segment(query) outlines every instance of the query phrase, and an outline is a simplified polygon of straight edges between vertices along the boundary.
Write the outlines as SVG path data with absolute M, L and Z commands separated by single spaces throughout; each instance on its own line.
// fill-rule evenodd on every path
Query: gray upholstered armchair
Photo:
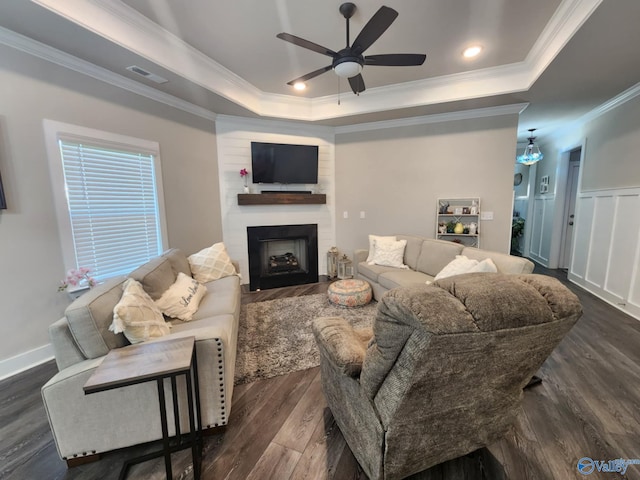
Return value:
M 402 287 L 387 292 L 381 299 L 373 329 L 355 330 L 342 318 L 319 318 L 314 321 L 313 329 L 321 354 L 321 374 L 324 393 L 335 419 L 354 455 L 370 479 L 400 479 L 493 443 L 506 433 L 513 422 L 523 394 L 522 389 L 581 315 L 582 311 L 577 297 L 558 281 L 550 277 L 538 275 L 468 274 L 441 280 L 432 285 Z

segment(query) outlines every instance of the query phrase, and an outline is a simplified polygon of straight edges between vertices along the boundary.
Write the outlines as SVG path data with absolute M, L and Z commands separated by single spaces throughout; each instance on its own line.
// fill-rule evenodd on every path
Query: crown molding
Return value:
M 563 0 L 552 17 L 543 30 L 525 59 L 529 73 L 529 83 L 527 90 L 544 71 L 562 49 L 602 2 L 604 0 Z
M 365 123 L 335 127 L 335 131 L 336 135 L 342 134 L 403 127 L 453 121 L 482 118 L 522 113 L 527 107 L 529 103 L 519 103 L 501 106 L 467 110 L 445 113 L 383 121 Z
M 55 64 L 83 74 L 120 88 L 200 117 L 210 120 L 215 120 L 216 114 L 206 109 L 128 78 L 66 53 L 0 26 L 0 43 Z
M 100 36 L 147 59 L 152 62 L 261 116 L 306 121 L 316 121 L 374 112 L 498 95 L 527 90 L 599 4 L 603 0 L 563 0 L 524 61 L 513 64 L 412 82 L 369 89 L 361 96 L 342 96 L 338 105 L 338 95 L 314 98 L 306 98 L 263 92 L 155 23 L 124 3 L 105 0 L 31 0 L 39 5 Z
M 607 113 L 608 113 L 634 99 L 640 95 L 640 82 L 639 82 L 616 96 L 606 101 L 572 122 L 571 122 L 556 130 L 547 137 L 552 138 L 560 138 L 568 132 L 582 127 L 588 123 Z

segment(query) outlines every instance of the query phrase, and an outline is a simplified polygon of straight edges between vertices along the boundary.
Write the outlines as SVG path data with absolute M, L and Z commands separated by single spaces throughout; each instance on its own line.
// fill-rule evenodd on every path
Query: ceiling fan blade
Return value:
M 365 57 L 365 65 L 380 66 L 415 66 L 422 65 L 426 58 L 426 54 L 383 54 L 381 55 L 373 55 Z
M 286 33 L 280 33 L 276 35 L 278 38 L 296 45 L 316 52 L 322 54 L 329 56 L 333 58 L 337 56 L 337 53 L 328 48 L 324 47 L 312 42 L 290 34 Z
M 353 43 L 352 48 L 353 52 L 357 55 L 361 54 L 375 42 L 386 30 L 393 22 L 398 15 L 398 12 L 386 6 L 382 6 L 374 15 L 364 27 Z
M 332 69 L 332 65 L 328 65 L 328 66 L 322 68 L 295 79 L 288 82 L 286 83 L 293 86 L 293 85 L 298 82 L 306 82 L 306 81 L 318 76 Z
M 363 78 L 361 74 L 359 74 L 355 76 L 348 79 L 350 85 L 355 95 L 356 94 L 357 95 L 365 91 L 365 86 Z

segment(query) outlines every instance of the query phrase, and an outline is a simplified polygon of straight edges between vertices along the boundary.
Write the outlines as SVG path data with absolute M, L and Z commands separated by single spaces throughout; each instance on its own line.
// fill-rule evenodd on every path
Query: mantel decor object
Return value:
M 242 179 L 243 177 L 244 183 L 244 193 L 250 193 L 248 183 L 248 177 L 249 173 L 246 168 L 244 168 L 240 170 L 240 175 Z
M 333 279 L 337 277 L 338 262 L 338 258 L 339 254 L 337 247 L 332 246 L 327 253 L 327 275 L 328 279 Z
M 352 260 L 348 258 L 346 254 L 338 261 L 338 273 L 337 275 L 339 279 L 349 279 L 353 278 L 353 265 Z

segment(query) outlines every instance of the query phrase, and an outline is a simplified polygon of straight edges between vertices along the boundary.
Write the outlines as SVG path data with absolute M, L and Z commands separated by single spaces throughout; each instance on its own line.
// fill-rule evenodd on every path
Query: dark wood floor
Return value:
M 537 267 L 535 271 L 559 277 L 580 297 L 585 314 L 540 370 L 543 383 L 525 392 L 523 406 L 513 429 L 503 440 L 471 455 L 436 467 L 411 478 L 424 480 L 475 479 L 491 480 L 594 479 L 640 479 L 640 465 L 630 466 L 625 476 L 615 473 L 594 473 L 588 476 L 579 475 L 576 465 L 579 458 L 588 457 L 599 460 L 640 458 L 640 322 L 624 314 L 577 287 L 567 283 L 565 274 Z M 309 479 L 356 480 L 365 478 L 334 422 L 322 396 L 318 368 L 238 386 L 234 393 L 232 412 L 227 430 L 206 438 L 203 478 L 212 480 L 241 479 Z M 58 458 L 43 408 L 39 388 L 55 371 L 55 365 L 48 363 L 0 383 L 0 479 L 116 479 L 123 460 L 155 447 L 143 446 L 106 454 L 97 462 L 67 470 L 65 463 Z M 318 284 L 243 294 L 243 303 L 326 291 L 328 282 Z M 159 460 L 133 467 L 129 479 L 164 479 L 163 463 Z M 174 454 L 174 478 L 192 478 L 188 452 Z

